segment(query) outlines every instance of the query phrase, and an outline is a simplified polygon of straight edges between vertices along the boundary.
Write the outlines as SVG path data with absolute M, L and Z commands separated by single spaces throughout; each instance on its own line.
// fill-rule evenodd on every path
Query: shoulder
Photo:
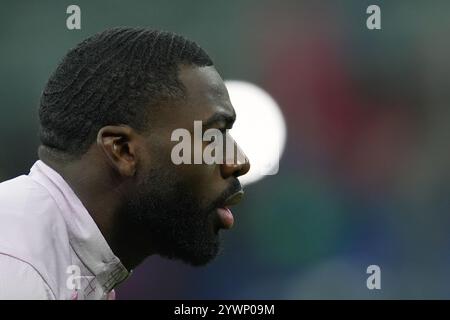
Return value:
M 54 300 L 55 297 L 50 288 L 38 272 L 29 264 L 9 255 L 0 254 L 0 300 L 8 300 L 15 299 L 26 300 L 30 299 L 37 300 Z
M 56 203 L 47 190 L 28 176 L 21 176 L 14 179 L 0 183 L 0 218 L 2 222 L 0 225 L 0 253 L 4 249 L 9 247 L 15 250 L 19 248 L 21 244 L 28 246 L 33 245 L 44 244 L 48 245 L 47 239 L 66 233 L 64 220 Z
M 20 264 L 23 271 L 30 275 L 37 274 L 51 287 L 58 296 L 59 283 L 64 279 L 66 270 L 61 267 L 70 263 L 71 259 L 70 246 L 66 224 L 56 203 L 46 188 L 27 176 L 20 176 L 14 179 L 0 183 L 0 252 L 4 261 L 7 256 L 17 259 L 11 264 Z M 1 273 L 3 273 L 3 267 L 0 267 Z

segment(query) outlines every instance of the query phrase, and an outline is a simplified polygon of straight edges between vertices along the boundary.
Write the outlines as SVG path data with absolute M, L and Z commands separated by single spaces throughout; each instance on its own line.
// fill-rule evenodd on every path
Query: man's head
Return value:
M 171 140 L 171 133 L 182 127 L 192 132 L 194 121 L 202 121 L 206 126 L 202 129 L 215 128 L 225 132 L 233 123 L 235 115 L 224 84 L 208 56 L 197 44 L 173 33 L 137 28 L 115 28 L 90 37 L 68 53 L 50 78 L 42 96 L 39 112 L 41 127 L 42 154 L 52 157 L 54 161 L 88 164 L 96 169 L 92 176 L 79 178 L 91 179 L 91 185 L 107 184 L 120 200 L 116 209 L 119 221 L 123 221 L 121 233 L 140 233 L 141 246 L 148 247 L 148 251 L 172 258 L 178 258 L 195 265 L 204 264 L 213 258 L 219 250 L 218 230 L 231 222 L 229 214 L 223 209 L 240 197 L 241 186 L 236 178 L 249 170 L 249 161 L 218 164 L 174 164 L 171 159 L 171 151 L 176 143 Z M 201 148 L 205 148 L 207 143 L 200 141 Z M 99 194 L 109 189 L 99 189 Z M 87 172 L 78 172 L 82 176 Z

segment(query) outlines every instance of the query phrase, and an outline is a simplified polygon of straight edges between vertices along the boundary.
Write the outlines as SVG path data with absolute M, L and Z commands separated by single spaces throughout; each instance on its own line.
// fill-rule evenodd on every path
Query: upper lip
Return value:
M 227 207 L 235 205 L 239 203 L 242 199 L 244 195 L 244 191 L 241 189 L 227 198 L 224 203 L 224 207 Z

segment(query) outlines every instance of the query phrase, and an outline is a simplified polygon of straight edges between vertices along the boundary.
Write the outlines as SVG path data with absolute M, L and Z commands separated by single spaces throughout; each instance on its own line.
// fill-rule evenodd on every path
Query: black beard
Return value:
M 143 241 L 148 241 L 151 251 L 170 259 L 179 259 L 193 266 L 205 265 L 216 257 L 220 250 L 220 241 L 218 233 L 214 226 L 216 203 L 210 204 L 207 208 L 202 208 L 198 200 L 191 192 L 191 187 L 182 183 L 175 173 L 165 172 L 161 170 L 154 170 L 144 177 L 138 185 L 137 191 L 134 195 L 124 206 L 121 211 L 131 225 L 135 226 L 134 230 L 141 232 Z

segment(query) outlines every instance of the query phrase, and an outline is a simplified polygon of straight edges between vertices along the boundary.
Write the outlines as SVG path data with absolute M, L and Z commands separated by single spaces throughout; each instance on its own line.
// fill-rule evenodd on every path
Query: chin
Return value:
M 164 257 L 174 260 L 180 260 L 189 265 L 194 266 L 204 266 L 213 261 L 219 254 L 221 250 L 219 238 L 217 237 L 205 247 L 204 243 L 203 246 L 198 246 L 191 248 L 188 250 L 178 250 L 169 255 L 161 255 Z
M 205 266 L 206 265 L 213 261 L 217 256 L 217 254 L 215 254 L 215 255 L 199 257 L 197 257 L 193 259 L 182 259 L 183 262 L 192 266 L 197 267 Z

